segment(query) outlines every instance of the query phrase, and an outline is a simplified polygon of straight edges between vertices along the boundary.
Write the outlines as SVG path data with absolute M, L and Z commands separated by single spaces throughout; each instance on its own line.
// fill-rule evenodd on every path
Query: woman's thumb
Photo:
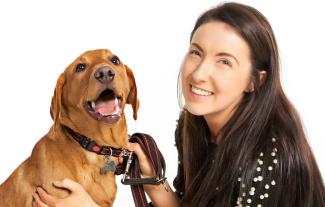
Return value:
M 79 187 L 80 189 L 80 184 L 79 184 L 76 182 L 68 178 L 64 178 L 64 179 L 60 181 L 58 180 L 53 182 L 53 185 L 59 188 L 63 188 L 67 189 L 71 191 L 76 191 Z

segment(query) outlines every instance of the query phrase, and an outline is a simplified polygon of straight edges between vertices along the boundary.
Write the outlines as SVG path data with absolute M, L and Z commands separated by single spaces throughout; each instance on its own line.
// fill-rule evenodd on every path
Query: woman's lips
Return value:
M 213 95 L 213 92 L 200 88 L 194 86 L 190 84 L 190 91 L 195 94 L 201 96 L 209 96 Z

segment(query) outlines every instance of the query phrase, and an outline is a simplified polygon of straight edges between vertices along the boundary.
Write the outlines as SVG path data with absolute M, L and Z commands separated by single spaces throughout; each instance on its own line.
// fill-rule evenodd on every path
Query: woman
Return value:
M 185 102 L 184 109 L 181 113 L 176 132 L 176 143 L 179 154 L 178 174 L 174 181 L 176 192 L 166 191 L 163 186 L 144 185 L 144 188 L 155 206 L 284 206 L 304 207 L 309 206 L 325 206 L 324 184 L 315 160 L 306 139 L 298 114 L 286 97 L 281 87 L 279 73 L 279 57 L 276 41 L 271 26 L 263 15 L 254 8 L 236 3 L 225 3 L 204 13 L 199 17 L 191 34 L 189 51 L 184 60 L 180 73 L 180 82 Z M 67 199 L 57 199 L 45 193 L 42 189 L 38 189 L 39 194 L 35 194 L 34 206 L 53 206 L 60 202 L 61 206 L 97 206 L 81 186 L 69 180 L 65 180 L 55 185 L 69 189 L 73 192 Z M 152 177 L 155 173 L 147 158 L 137 144 L 130 143 L 128 148 L 136 153 L 139 158 L 143 177 Z

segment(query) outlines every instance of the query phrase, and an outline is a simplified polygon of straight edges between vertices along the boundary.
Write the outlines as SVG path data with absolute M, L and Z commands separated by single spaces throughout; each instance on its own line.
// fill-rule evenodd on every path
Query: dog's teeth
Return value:
M 92 101 L 91 104 L 92 109 L 95 109 L 96 104 L 94 103 L 96 102 Z
M 117 105 L 115 112 L 112 114 L 115 115 L 119 112 L 119 107 Z
M 119 99 L 115 98 L 115 112 L 111 115 L 115 115 L 118 114 L 119 110 L 118 100 Z

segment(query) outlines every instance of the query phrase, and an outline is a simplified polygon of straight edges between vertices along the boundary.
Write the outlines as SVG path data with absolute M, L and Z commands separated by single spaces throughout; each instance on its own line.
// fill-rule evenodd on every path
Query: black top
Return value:
M 238 185 L 236 186 L 232 206 L 240 207 L 243 206 L 248 206 L 261 207 L 270 206 L 274 198 L 277 193 L 277 184 L 280 183 L 280 179 L 277 175 L 276 170 L 279 166 L 278 151 L 278 145 L 276 137 L 270 137 L 269 141 L 265 150 L 260 152 L 256 157 L 256 168 L 255 173 L 251 176 L 251 180 L 246 183 L 251 183 L 247 185 L 242 181 L 241 177 L 238 177 Z M 173 185 L 176 191 L 175 192 L 181 201 L 181 207 L 185 188 L 184 187 L 184 172 L 182 160 L 183 160 L 181 137 L 179 127 L 178 125 L 175 131 L 175 145 L 178 151 L 178 166 L 177 175 L 173 181 Z M 207 155 L 207 159 L 209 159 L 210 166 L 213 165 L 215 154 L 218 149 L 218 145 L 212 142 L 208 144 Z M 315 197 L 314 198 L 313 207 L 317 207 Z M 205 165 L 202 167 L 209 167 L 209 165 Z
M 241 177 L 238 177 L 238 185 L 235 192 L 234 199 L 234 203 L 230 206 L 258 206 L 256 207 L 269 206 L 268 201 L 272 199 L 272 194 L 274 194 L 277 186 L 277 180 L 274 174 L 272 173 L 278 163 L 276 143 L 277 141 L 275 137 L 270 138 L 269 149 L 261 153 L 257 156 L 255 173 L 252 177 L 251 184 L 250 186 L 246 186 L 242 181 Z M 177 129 L 175 132 L 175 138 L 176 146 L 178 150 L 178 170 L 177 175 L 174 180 L 173 184 L 176 190 L 176 193 L 181 200 L 183 199 L 184 191 L 184 174 L 182 160 L 181 144 L 180 135 Z M 218 145 L 213 143 L 209 143 L 207 151 L 208 151 L 207 159 L 210 159 L 209 162 L 212 165 L 214 161 L 214 155 L 218 149 Z M 205 167 L 209 167 L 207 164 Z

